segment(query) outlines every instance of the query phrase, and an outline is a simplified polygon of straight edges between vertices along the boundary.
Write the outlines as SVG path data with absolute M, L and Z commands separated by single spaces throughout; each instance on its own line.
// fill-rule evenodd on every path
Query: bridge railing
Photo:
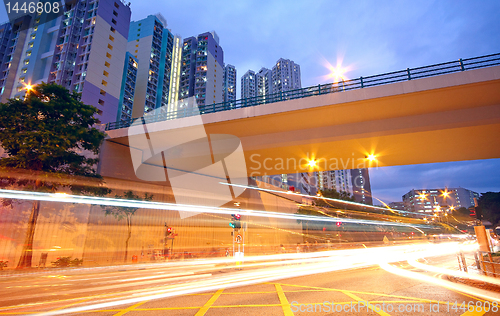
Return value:
M 500 53 L 493 54 L 431 65 L 375 75 L 348 80 L 325 84 L 321 84 L 314 86 L 287 91 L 282 91 L 264 96 L 260 96 L 213 104 L 201 105 L 196 109 L 187 107 L 174 111 L 161 113 L 154 116 L 147 116 L 141 120 L 136 120 L 140 125 L 143 121 L 150 123 L 192 116 L 200 114 L 206 114 L 266 104 L 327 94 L 399 82 L 452 73 L 493 66 L 500 65 Z M 111 130 L 128 127 L 132 125 L 135 119 L 130 119 L 106 124 L 106 130 Z

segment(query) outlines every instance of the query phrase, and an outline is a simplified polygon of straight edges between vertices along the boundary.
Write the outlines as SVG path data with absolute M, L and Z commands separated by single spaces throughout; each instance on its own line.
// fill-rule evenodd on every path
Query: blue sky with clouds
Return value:
M 172 32 L 184 38 L 208 31 L 215 30 L 219 36 L 226 63 L 236 65 L 239 77 L 249 69 L 257 71 L 263 66 L 270 68 L 280 57 L 291 59 L 301 66 L 302 86 L 309 86 L 332 81 L 326 77 L 330 71 L 324 66 L 329 63 L 335 66 L 340 58 L 343 66 L 349 67 L 348 78 L 354 78 L 421 66 L 500 52 L 500 1 L 429 0 L 339 1 L 296 1 L 292 0 L 280 1 L 258 0 L 248 1 L 131 0 L 132 20 L 138 20 L 159 12 L 165 17 Z M 500 191 L 500 159 L 380 168 L 371 171 L 371 180 L 374 196 L 387 202 L 401 200 L 401 196 L 412 188 L 449 187 L 461 186 L 479 192 Z M 7 21 L 5 9 L 0 12 L 0 20 Z M 238 99 L 240 91 L 238 81 Z

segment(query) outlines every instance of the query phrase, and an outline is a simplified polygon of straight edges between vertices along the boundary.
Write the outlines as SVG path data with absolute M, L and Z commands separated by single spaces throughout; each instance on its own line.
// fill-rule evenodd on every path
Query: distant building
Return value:
M 350 170 L 339 170 L 311 172 L 265 176 L 258 177 L 258 180 L 289 190 L 309 195 L 316 195 L 319 190 L 332 189 L 338 192 L 345 192 L 351 195 L 357 202 L 370 205 L 373 205 L 368 169 L 354 169 Z
M 28 15 L 17 20 L 12 23 L 8 22 L 0 25 L 0 90 L 1 102 L 5 102 L 10 98 L 14 98 L 17 96 L 24 95 L 26 84 L 33 83 L 33 68 L 37 57 L 32 53 L 38 49 L 35 46 L 35 40 L 38 32 L 39 37 L 44 36 L 46 32 L 38 31 L 33 29 L 42 26 L 38 23 L 33 21 Z M 49 52 L 54 50 L 50 47 L 46 50 Z M 19 73 L 20 71 L 24 76 L 20 78 Z
M 117 116 L 117 121 L 129 121 L 132 117 L 132 112 L 134 101 L 135 89 L 137 78 L 138 60 L 131 53 L 127 52 L 126 55 L 124 66 L 119 104 Z
M 300 66 L 291 60 L 280 58 L 272 68 L 272 70 L 263 67 L 256 73 L 250 69 L 241 77 L 241 98 L 263 97 L 264 100 L 269 95 L 275 93 L 284 92 L 301 88 L 301 79 Z
M 316 195 L 317 191 L 317 188 L 315 184 L 314 174 L 312 173 L 305 172 L 303 173 L 283 174 L 267 176 L 263 176 L 257 177 L 257 180 L 268 183 L 281 188 L 294 192 L 307 195 Z
M 392 202 L 387 205 L 392 209 L 404 211 L 405 210 L 404 203 L 405 202 Z
M 244 99 L 254 97 L 257 95 L 256 92 L 256 80 L 255 72 L 251 70 L 248 70 L 241 78 L 241 98 Z
M 272 82 L 271 77 L 272 79 L 272 71 L 268 69 L 263 67 L 256 74 L 256 94 L 257 96 L 261 96 L 265 98 L 268 95 L 273 93 L 273 89 Z
M 178 109 L 178 103 L 180 87 L 180 79 L 182 64 L 181 65 L 182 53 L 182 40 L 180 36 L 176 35 L 174 38 L 173 56 L 172 61 L 171 72 L 169 93 L 168 100 L 168 113 L 175 113 Z
M 236 99 L 236 81 L 237 73 L 236 68 L 232 65 L 229 64 L 224 66 L 223 85 L 223 102 L 228 102 L 237 100 Z
M 412 189 L 402 197 L 404 205 L 405 211 L 412 212 L 417 212 L 432 213 L 436 211 L 436 209 L 448 209 L 452 207 L 456 209 L 463 207 L 468 208 L 474 205 L 474 198 L 479 198 L 479 194 L 461 187 L 457 188 L 449 188 L 427 189 Z
M 132 116 L 134 118 L 140 117 L 149 112 L 160 107 L 168 104 L 169 95 L 174 43 L 174 37 L 171 32 L 167 29 L 167 23 L 164 17 L 160 14 L 151 15 L 141 20 L 131 22 L 128 34 L 128 39 L 127 50 L 138 59 L 139 65 L 137 72 L 137 78 Z
M 179 99 L 181 100 L 195 95 L 198 106 L 223 102 L 223 85 L 224 61 L 223 50 L 219 43 L 219 38 L 215 32 L 207 32 L 198 35 L 197 37 L 191 37 L 184 39 L 182 51 L 182 64 L 180 82 Z
M 314 172 L 317 182 L 317 186 L 319 190 L 328 189 L 333 189 L 339 192 L 346 192 L 353 196 L 356 202 L 372 205 L 373 203 L 368 169 L 350 169 L 346 170 L 337 170 Z
M 63 86 L 69 90 L 81 93 L 81 102 L 98 108 L 98 118 L 101 123 L 114 122 L 117 118 L 121 92 L 121 86 L 123 74 L 131 14 L 130 7 L 121 1 L 109 0 L 94 1 L 88 0 L 65 1 L 65 12 L 55 27 L 46 30 L 47 33 L 56 32 L 55 44 L 48 82 L 56 83 Z M 41 64 L 40 69 L 44 69 L 49 60 L 43 61 L 43 58 L 52 54 L 48 52 L 35 62 Z M 51 45 L 51 41 L 45 39 L 42 45 Z M 30 38 L 36 39 L 37 35 L 32 34 Z
M 272 79 L 272 93 L 284 92 L 301 88 L 301 79 L 300 66 L 291 60 L 280 58 L 272 69 Z

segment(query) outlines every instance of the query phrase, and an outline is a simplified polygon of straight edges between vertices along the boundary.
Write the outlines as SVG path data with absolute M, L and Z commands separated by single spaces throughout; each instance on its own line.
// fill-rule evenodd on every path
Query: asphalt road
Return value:
M 422 278 L 410 278 L 391 273 L 377 266 L 294 277 L 294 272 L 312 268 L 308 263 L 282 263 L 278 265 L 239 270 L 231 267 L 225 269 L 220 264 L 194 265 L 153 265 L 140 268 L 126 267 L 102 270 L 32 276 L 0 279 L 0 315 L 29 315 L 46 313 L 50 315 L 69 315 L 81 308 L 85 310 L 90 304 L 94 308 L 90 311 L 84 311 L 85 315 L 257 315 L 474 315 L 500 315 L 497 303 L 426 281 L 424 277 L 438 277 L 434 274 L 411 267 L 405 261 L 390 265 L 417 274 Z M 456 257 L 449 257 L 429 259 L 440 265 L 452 265 Z M 289 271 L 291 276 L 272 280 L 272 276 L 279 271 Z M 263 275 L 253 276 L 266 271 L 269 281 L 257 282 Z M 204 292 L 192 293 L 201 287 L 210 288 Z M 467 304 L 475 306 L 474 311 L 468 312 Z M 238 286 L 246 281 L 249 285 Z

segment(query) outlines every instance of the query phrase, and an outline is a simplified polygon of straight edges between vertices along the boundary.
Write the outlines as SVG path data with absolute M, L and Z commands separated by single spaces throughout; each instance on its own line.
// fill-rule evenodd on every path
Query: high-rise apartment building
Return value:
M 146 113 L 168 104 L 170 87 L 171 71 L 173 57 L 174 41 L 174 37 L 171 32 L 167 29 L 167 23 L 164 17 L 160 13 L 149 16 L 141 20 L 131 22 L 128 35 L 128 40 L 127 51 L 137 58 L 139 63 L 132 116 L 134 118 L 141 117 Z
M 237 75 L 236 68 L 232 65 L 229 64 L 224 66 L 223 85 L 223 102 L 228 102 L 237 100 L 236 99 L 236 77 Z
M 254 97 L 257 95 L 256 92 L 256 76 L 254 71 L 250 70 L 248 70 L 241 78 L 241 98 L 244 99 Z
M 263 67 L 256 74 L 256 96 L 261 96 L 265 98 L 268 95 L 273 93 L 272 79 L 272 71 L 268 69 Z
M 174 114 L 177 110 L 179 97 L 180 83 L 180 77 L 182 65 L 181 63 L 182 55 L 182 40 L 180 36 L 176 35 L 174 38 L 174 44 L 172 52 L 172 61 L 169 93 L 168 102 L 168 107 L 167 111 Z
M 129 121 L 132 117 L 132 113 L 133 105 L 134 101 L 135 89 L 137 78 L 138 60 L 131 53 L 127 52 L 126 55 L 122 79 L 121 90 L 119 102 L 119 106 L 117 116 L 117 121 Z
M 26 86 L 48 81 L 49 73 L 53 58 L 58 28 L 61 18 L 56 19 L 46 22 L 42 19 L 46 16 L 32 18 L 28 16 L 24 16 L 10 23 L 10 22 L 0 25 L 0 92 L 1 102 L 5 102 L 10 98 L 18 98 L 23 96 L 26 92 Z
M 360 203 L 372 205 L 373 203 L 368 169 L 351 169 L 347 170 L 336 170 L 315 172 L 314 175 L 317 180 L 316 184 L 319 189 L 333 189 L 339 192 L 346 192 L 353 196 L 355 201 Z
M 182 62 L 179 99 L 184 99 L 193 96 L 195 96 L 198 105 L 200 106 L 222 102 L 223 73 L 224 73 L 223 50 L 219 43 L 219 38 L 215 32 L 207 32 L 198 35 L 197 37 L 191 37 L 184 39 L 183 43 Z
M 284 92 L 301 88 L 301 79 L 300 66 L 292 61 L 287 59 L 280 58 L 272 69 L 272 93 Z
M 59 84 L 72 91 L 80 92 L 82 102 L 95 106 L 98 110 L 99 120 L 103 123 L 112 122 L 116 120 L 120 101 L 121 87 L 127 45 L 131 11 L 129 6 L 118 0 L 70 0 L 65 2 L 65 11 L 59 26 L 54 27 L 57 31 L 56 44 L 48 81 Z
M 463 207 L 468 208 L 475 205 L 474 202 L 474 198 L 479 198 L 479 193 L 460 187 L 458 188 L 448 188 L 426 189 L 412 189 L 402 197 L 405 209 L 405 211 L 412 212 L 418 212 L 431 213 L 441 209 L 447 209 L 451 207 L 455 209 Z
M 260 96 L 265 98 L 267 95 L 275 93 L 284 92 L 301 88 L 301 81 L 300 66 L 291 60 L 280 58 L 273 67 L 272 70 L 266 68 L 262 68 L 256 73 L 251 70 L 247 71 L 241 78 L 241 98 L 248 98 Z

